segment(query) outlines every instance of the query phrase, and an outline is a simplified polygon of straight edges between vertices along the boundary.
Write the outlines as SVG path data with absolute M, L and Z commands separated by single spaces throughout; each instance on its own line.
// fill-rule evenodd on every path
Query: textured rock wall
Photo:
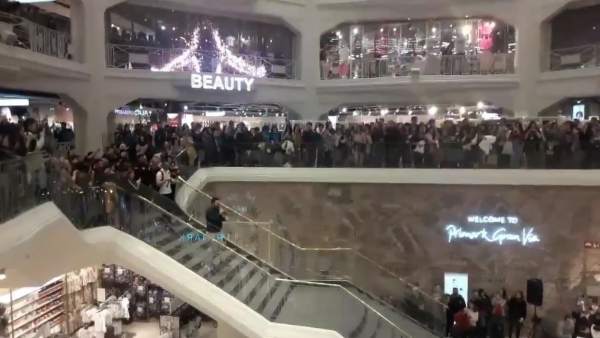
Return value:
M 255 219 L 276 221 L 275 230 L 293 241 L 309 247 L 324 247 L 347 246 L 354 247 L 393 271 L 430 292 L 435 284 L 443 284 L 443 272 L 464 272 L 469 274 L 470 289 L 483 287 L 491 293 L 504 287 L 511 293 L 517 290 L 525 290 L 527 278 L 537 277 L 544 280 L 546 313 L 556 315 L 572 309 L 575 297 L 587 286 L 599 284 L 592 277 L 600 271 L 600 250 L 585 250 L 583 246 L 585 240 L 600 240 L 600 192 L 597 188 L 520 186 L 486 186 L 365 184 L 254 183 L 213 183 L 206 188 L 209 192 L 221 197 L 225 203 L 244 209 Z M 517 243 L 506 243 L 502 246 L 487 242 L 463 240 L 449 244 L 445 227 L 449 224 L 463 225 L 463 229 L 494 228 L 498 225 L 483 226 L 467 223 L 467 217 L 473 215 L 515 216 L 519 218 L 519 224 L 505 227 L 519 232 L 523 226 L 534 228 L 541 241 L 524 246 Z M 394 280 L 387 279 L 365 264 L 355 264 L 354 276 L 367 276 L 372 288 L 386 296 L 393 296 Z

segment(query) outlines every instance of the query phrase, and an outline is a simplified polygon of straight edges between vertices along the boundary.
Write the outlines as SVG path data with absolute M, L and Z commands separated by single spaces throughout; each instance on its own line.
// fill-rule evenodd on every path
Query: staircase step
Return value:
M 261 270 L 257 270 L 253 277 L 242 287 L 240 291 L 236 296 L 236 297 L 245 304 L 249 304 L 249 296 L 254 289 L 261 287 L 262 284 L 266 282 L 269 276 L 265 272 Z
M 275 291 L 275 287 L 277 286 L 277 282 L 272 278 L 268 278 L 265 282 L 262 283 L 260 287 L 256 288 L 250 294 L 248 298 L 248 304 L 251 308 L 260 313 L 259 309 L 263 302 L 268 302 L 271 293 Z
M 273 320 L 274 314 L 276 316 L 275 312 L 280 305 L 285 302 L 287 297 L 291 291 L 291 287 L 292 283 L 288 282 L 279 281 L 279 284 L 274 293 L 273 293 L 261 312 L 268 320 Z
M 239 293 L 243 286 L 247 284 L 258 271 L 261 271 L 257 267 L 252 264 L 246 264 L 234 278 L 223 287 L 224 290 L 230 294 L 235 296 Z

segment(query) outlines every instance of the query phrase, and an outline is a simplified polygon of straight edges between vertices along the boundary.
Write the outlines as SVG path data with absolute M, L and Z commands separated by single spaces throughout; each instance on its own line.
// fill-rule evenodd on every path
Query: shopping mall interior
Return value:
M 600 0 L 0 0 L 0 338 L 513 338 L 600 338 L 600 237 L 594 222 L 600 222 L 600 113 Z

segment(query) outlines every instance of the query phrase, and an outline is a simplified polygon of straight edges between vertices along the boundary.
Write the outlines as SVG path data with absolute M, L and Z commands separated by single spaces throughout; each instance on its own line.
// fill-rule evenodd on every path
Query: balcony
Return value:
M 63 59 L 71 59 L 70 44 L 70 35 L 66 32 L 59 31 L 36 23 L 26 18 L 5 12 L 0 12 L 0 43 L 7 45 L 22 48 L 37 53 Z
M 475 75 L 514 74 L 514 53 L 484 53 L 469 55 L 440 55 L 432 54 L 424 56 L 418 55 L 405 55 L 397 58 L 373 59 L 367 60 L 358 58 L 352 59 L 347 63 L 331 62 L 321 62 L 321 80 L 380 78 L 408 77 L 418 75 L 435 75 L 452 76 Z

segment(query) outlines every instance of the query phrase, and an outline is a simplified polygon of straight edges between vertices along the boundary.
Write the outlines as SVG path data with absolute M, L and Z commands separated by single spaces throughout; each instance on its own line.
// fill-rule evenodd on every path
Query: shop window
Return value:
M 147 69 L 155 71 L 188 71 L 219 72 L 259 77 L 294 78 L 293 49 L 294 34 L 286 26 L 269 23 L 177 11 L 161 8 L 139 6 L 125 3 L 111 8 L 107 16 L 108 44 L 108 66 L 132 69 Z
M 509 73 L 514 72 L 514 57 L 515 35 L 513 28 L 497 20 L 480 18 L 471 19 L 449 19 L 357 24 L 343 24 L 331 31 L 323 34 L 321 38 L 321 71 L 323 79 L 367 78 L 393 76 L 406 76 L 415 71 L 425 75 L 460 75 Z

